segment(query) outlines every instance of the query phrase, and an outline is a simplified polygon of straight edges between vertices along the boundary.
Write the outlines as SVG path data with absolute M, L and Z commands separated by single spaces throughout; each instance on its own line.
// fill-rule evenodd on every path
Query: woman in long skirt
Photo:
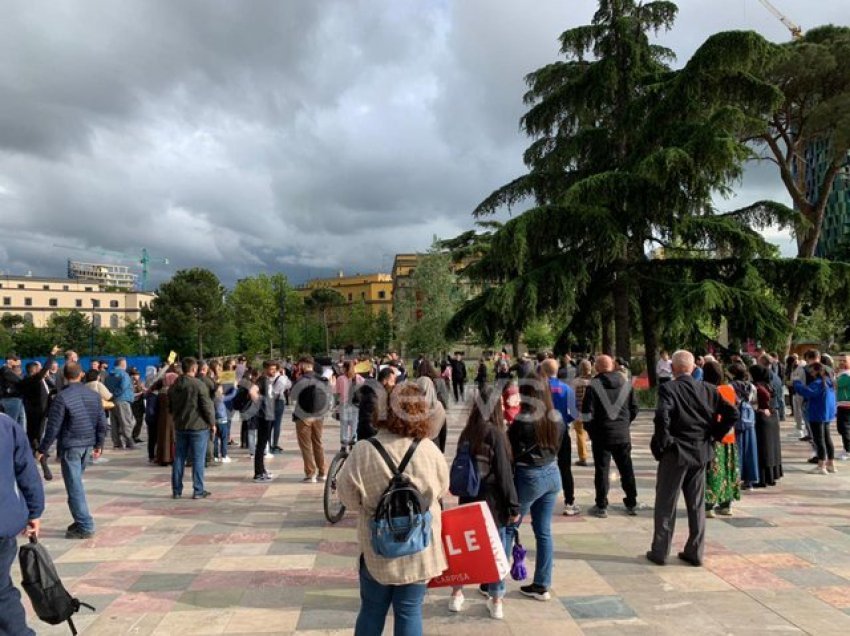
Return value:
M 757 392 L 756 430 L 759 472 L 759 479 L 755 486 L 760 487 L 774 486 L 783 475 L 781 449 L 780 425 L 777 412 L 772 406 L 774 402 L 769 370 L 761 365 L 754 365 L 750 370 Z
M 740 485 L 738 465 L 738 456 L 734 429 L 720 442 L 715 442 L 715 457 L 709 465 L 706 474 L 706 516 L 713 519 L 715 515 L 732 516 L 731 508 L 732 502 L 740 500 Z M 703 367 L 704 382 L 717 386 L 720 395 L 731 404 L 736 404 L 735 392 L 731 385 L 725 384 L 722 368 L 717 361 L 706 361 Z
M 758 445 L 755 426 L 742 426 L 740 421 L 736 426 L 735 434 L 739 459 L 740 478 L 743 490 L 753 490 L 753 484 L 758 482 L 760 478 L 758 458 Z M 731 384 L 735 392 L 739 404 L 746 401 L 752 405 L 754 410 L 757 406 L 757 392 L 755 387 L 749 380 L 749 375 L 745 366 L 740 363 L 735 363 L 730 367 L 729 372 L 733 380 Z

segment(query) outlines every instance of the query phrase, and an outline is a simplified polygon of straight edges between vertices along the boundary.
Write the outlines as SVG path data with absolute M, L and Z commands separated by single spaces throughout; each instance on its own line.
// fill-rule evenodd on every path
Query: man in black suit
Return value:
M 19 388 L 26 416 L 27 435 L 34 452 L 39 447 L 44 431 L 51 395 L 55 392 L 55 388 L 47 378 L 48 373 L 60 348 L 54 346 L 43 367 L 36 361 L 31 362 L 26 365 L 26 375 L 19 384 Z M 52 473 L 49 467 L 47 454 L 41 457 L 40 463 L 46 480 L 52 480 Z
M 465 398 L 465 381 L 467 377 L 467 371 L 465 363 L 463 359 L 463 354 L 456 351 L 454 359 L 449 360 L 452 372 L 452 385 L 455 402 L 462 402 Z
M 705 492 L 706 466 L 714 456 L 713 440 L 731 429 L 737 418 L 737 409 L 721 397 L 714 386 L 694 380 L 692 374 L 695 364 L 693 355 L 687 351 L 677 351 L 672 358 L 673 381 L 659 385 L 658 402 L 654 420 L 655 428 L 651 443 L 652 453 L 659 463 L 657 473 L 653 539 L 650 551 L 646 553 L 647 559 L 658 565 L 664 565 L 671 548 L 676 516 L 676 506 L 680 490 L 683 494 L 688 514 L 689 537 L 684 549 L 677 557 L 694 566 L 701 566 L 704 552 L 705 520 Z

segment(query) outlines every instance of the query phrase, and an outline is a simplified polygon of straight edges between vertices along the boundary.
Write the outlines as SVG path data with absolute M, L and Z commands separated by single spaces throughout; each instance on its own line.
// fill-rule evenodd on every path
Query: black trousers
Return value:
M 271 429 L 273 422 L 260 417 L 255 418 L 257 429 L 257 440 L 254 452 L 254 476 L 256 477 L 265 473 L 264 458 L 266 447 L 269 441 Z
M 575 497 L 575 487 L 571 467 L 571 439 L 568 429 L 565 434 L 564 443 L 567 447 L 567 454 L 565 460 L 559 460 L 558 465 L 561 476 L 564 495 L 564 501 L 566 505 L 573 505 Z
M 654 530 L 651 553 L 660 560 L 665 560 L 670 553 L 676 520 L 676 508 L 680 491 L 684 496 L 688 516 L 689 536 L 683 551 L 689 558 L 701 561 L 704 553 L 705 525 L 705 492 L 706 464 L 691 465 L 681 464 L 678 454 L 674 449 L 669 449 L 662 457 L 658 465 L 656 487 L 656 499 L 654 515 Z
M 631 456 L 632 447 L 630 443 L 607 445 L 600 443 L 592 443 L 595 472 L 594 481 L 597 507 L 604 509 L 608 507 L 608 495 L 610 484 L 609 480 L 610 466 L 612 458 L 620 475 L 621 484 L 625 494 L 624 503 L 627 507 L 634 507 L 637 503 L 637 492 L 635 476 Z
M 26 419 L 27 436 L 34 451 L 38 448 L 44 433 L 46 421 L 45 412 L 38 408 L 28 408 L 24 407 Z
M 850 409 L 840 408 L 837 411 L 837 429 L 842 441 L 843 450 L 848 453 L 850 453 Z
M 132 437 L 134 441 L 140 438 L 141 432 L 144 425 L 145 409 L 145 403 L 144 399 L 136 399 L 131 405 L 131 410 L 135 421 L 133 430 L 132 431 Z
M 452 383 L 453 388 L 454 398 L 456 402 L 461 402 L 465 397 L 465 387 L 464 380 L 453 380 Z
M 819 462 L 832 461 L 834 458 L 834 447 L 829 430 L 829 422 L 809 422 L 809 424 L 817 456 Z

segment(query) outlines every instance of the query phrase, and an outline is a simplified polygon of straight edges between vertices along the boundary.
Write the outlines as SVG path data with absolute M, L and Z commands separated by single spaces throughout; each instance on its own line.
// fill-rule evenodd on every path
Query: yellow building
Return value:
M 383 273 L 361 274 L 345 276 L 341 270 L 337 277 L 310 280 L 295 289 L 303 298 L 307 298 L 314 289 L 332 289 L 340 294 L 348 305 L 363 301 L 370 308 L 373 314 L 377 316 L 381 311 L 392 312 L 393 279 L 390 274 Z
M 131 291 L 106 291 L 107 287 L 98 283 L 84 282 L 67 279 L 26 276 L 0 276 L 0 310 L 4 315 L 21 315 L 25 321 L 37 327 L 45 327 L 54 313 L 76 310 L 89 316 L 98 327 L 118 329 L 130 322 L 141 320 L 141 310 L 153 300 L 155 294 Z

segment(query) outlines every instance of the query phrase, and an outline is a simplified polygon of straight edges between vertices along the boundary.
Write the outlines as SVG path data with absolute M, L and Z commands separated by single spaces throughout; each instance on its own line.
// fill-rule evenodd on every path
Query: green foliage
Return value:
M 72 310 L 68 312 L 60 312 L 55 314 L 49 319 L 47 327 L 49 334 L 48 338 L 65 350 L 74 350 L 80 352 L 87 352 L 90 346 L 91 330 L 91 321 L 90 317 L 76 310 Z
M 655 409 L 657 404 L 657 387 L 653 387 L 648 389 L 639 389 L 635 390 L 635 395 L 640 409 Z
M 527 326 L 523 333 L 523 339 L 528 349 L 536 352 L 550 350 L 554 344 L 555 336 L 551 325 L 546 319 L 536 319 Z
M 359 347 L 363 349 L 370 349 L 375 345 L 377 321 L 371 310 L 362 298 L 348 307 L 346 311 L 346 318 L 338 334 L 338 340 L 345 347 Z
M 375 349 L 379 352 L 383 352 L 389 350 L 393 337 L 393 327 L 391 315 L 386 310 L 382 310 L 376 318 L 373 327 L 373 342 Z
M 437 356 L 448 350 L 451 342 L 446 335 L 447 325 L 461 302 L 461 295 L 456 274 L 452 272 L 450 255 L 437 251 L 436 247 L 421 258 L 411 279 L 411 286 L 404 289 L 401 298 L 396 299 L 399 310 L 397 314 L 396 335 L 402 345 L 403 350 L 411 355 L 424 354 L 430 356 Z
M 254 355 L 269 351 L 271 344 L 280 347 L 282 337 L 286 338 L 288 344 L 299 341 L 303 318 L 300 298 L 292 289 L 284 275 L 279 273 L 272 275 L 261 274 L 239 280 L 227 297 L 227 304 L 232 316 L 239 343 L 239 350 L 250 355 Z M 285 304 L 283 315 L 284 329 L 281 329 L 281 304 Z
M 157 344 L 160 353 L 165 354 L 171 349 L 184 356 L 197 353 L 199 332 L 203 342 L 204 354 L 221 355 L 234 352 L 237 346 L 231 313 L 224 301 L 226 291 L 214 273 L 201 267 L 178 271 L 170 280 L 159 286 L 156 297 L 143 312 L 146 322 L 159 336 Z

